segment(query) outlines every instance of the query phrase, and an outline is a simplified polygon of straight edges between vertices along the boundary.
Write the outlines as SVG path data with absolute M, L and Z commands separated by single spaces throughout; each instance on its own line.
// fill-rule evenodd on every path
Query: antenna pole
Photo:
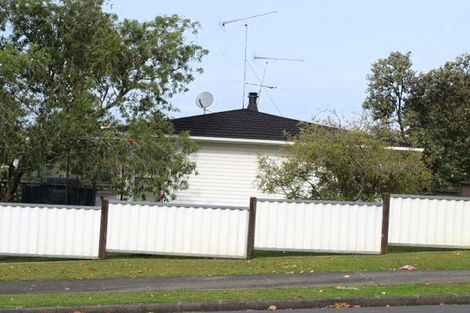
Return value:
M 246 78 L 247 60 L 247 55 L 248 37 L 248 24 L 245 24 L 245 41 L 244 60 L 244 71 L 243 84 L 242 109 L 244 109 L 245 100 L 246 88 Z

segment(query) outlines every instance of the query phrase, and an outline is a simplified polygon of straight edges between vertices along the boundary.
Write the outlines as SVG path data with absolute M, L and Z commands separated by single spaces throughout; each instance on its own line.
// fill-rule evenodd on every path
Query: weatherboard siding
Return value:
M 199 142 L 200 150 L 191 156 L 191 159 L 196 162 L 198 175 L 191 175 L 189 178 L 189 189 L 177 192 L 176 202 L 185 203 L 201 203 L 225 205 L 248 205 L 250 197 L 277 198 L 283 198 L 283 195 L 268 195 L 264 194 L 257 189 L 256 178 L 258 167 L 258 156 L 279 157 L 281 145 L 240 144 L 226 143 L 219 143 Z

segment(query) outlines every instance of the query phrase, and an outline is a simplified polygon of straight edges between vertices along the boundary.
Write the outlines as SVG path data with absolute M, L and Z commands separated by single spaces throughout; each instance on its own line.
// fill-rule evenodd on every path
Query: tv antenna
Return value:
M 258 86 L 262 88 L 275 89 L 279 88 L 278 87 L 274 86 L 272 86 L 260 84 L 251 83 L 247 82 L 246 85 L 249 85 Z
M 304 62 L 304 60 L 302 59 L 284 58 L 265 57 L 259 56 L 255 56 L 254 59 L 257 60 L 266 60 L 267 62 L 272 61 L 280 61 L 297 62 Z
M 303 62 L 305 61 L 301 59 L 285 58 L 266 57 L 260 56 L 255 56 L 254 59 L 257 60 L 263 60 L 265 61 L 265 65 L 262 78 L 259 85 L 260 87 L 258 94 L 260 98 L 262 88 L 266 88 L 264 84 L 267 68 L 269 63 L 272 62 L 276 62 L 280 61 L 287 62 Z
M 208 92 L 201 92 L 196 98 L 196 105 L 204 110 L 204 114 L 206 113 L 206 109 L 213 103 L 214 98 L 212 94 Z
M 225 27 L 230 24 L 234 24 L 242 22 L 245 28 L 245 38 L 244 57 L 244 61 L 243 82 L 243 91 L 242 104 L 242 108 L 244 108 L 245 101 L 246 87 L 246 80 L 247 58 L 248 36 L 248 21 L 252 20 L 269 15 L 275 14 L 279 12 L 275 11 L 271 11 L 269 12 L 263 13 L 256 15 L 230 20 L 225 21 L 221 23 L 222 27 Z

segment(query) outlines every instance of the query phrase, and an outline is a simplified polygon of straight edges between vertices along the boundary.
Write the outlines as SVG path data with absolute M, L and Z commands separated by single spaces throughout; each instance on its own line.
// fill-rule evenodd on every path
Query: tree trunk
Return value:
M 0 202 L 13 202 L 14 200 L 14 196 L 16 192 L 21 181 L 21 179 L 24 174 L 20 172 L 16 171 L 12 176 L 10 176 L 8 180 L 4 189 L 0 194 Z
M 400 132 L 401 138 L 404 142 L 406 139 L 402 117 L 403 112 L 402 111 L 402 98 L 403 96 L 400 87 L 400 92 L 398 96 L 398 100 L 397 117 L 397 121 L 399 125 Z

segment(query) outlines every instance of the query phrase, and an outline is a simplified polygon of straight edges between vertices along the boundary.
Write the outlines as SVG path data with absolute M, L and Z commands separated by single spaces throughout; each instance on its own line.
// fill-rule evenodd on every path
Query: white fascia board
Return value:
M 295 142 L 291 141 L 281 141 L 271 140 L 249 139 L 234 138 L 212 137 L 194 136 L 190 136 L 189 138 L 196 141 L 207 142 L 216 142 L 231 143 L 250 144 L 273 145 L 291 145 Z M 399 147 L 390 146 L 385 148 L 388 149 L 398 151 L 410 151 L 423 152 L 423 148 L 405 147 Z
M 401 146 L 396 147 L 390 146 L 391 147 L 387 147 L 386 149 L 398 151 L 411 151 L 418 152 L 422 152 L 425 150 L 422 148 L 406 147 L 399 147 Z
M 247 144 L 268 145 L 272 145 L 276 146 L 283 145 L 290 145 L 294 143 L 291 141 L 286 141 L 268 140 L 250 139 L 232 138 L 212 137 L 194 136 L 190 136 L 189 138 L 195 141 L 204 142 L 209 142 L 230 143 Z

